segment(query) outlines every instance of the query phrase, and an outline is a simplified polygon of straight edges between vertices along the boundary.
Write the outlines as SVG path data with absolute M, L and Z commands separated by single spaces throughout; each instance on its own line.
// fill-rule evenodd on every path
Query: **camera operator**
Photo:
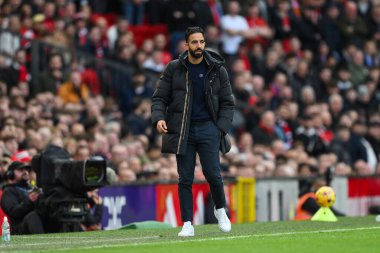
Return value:
M 29 181 L 30 179 L 29 173 L 31 168 L 30 166 L 19 161 L 15 161 L 9 165 L 6 176 L 8 183 L 3 186 L 3 193 L 1 201 L 1 207 L 10 220 L 11 229 L 13 234 L 39 234 L 44 233 L 44 227 L 40 215 L 36 212 L 35 207 L 40 195 L 39 189 L 32 186 Z

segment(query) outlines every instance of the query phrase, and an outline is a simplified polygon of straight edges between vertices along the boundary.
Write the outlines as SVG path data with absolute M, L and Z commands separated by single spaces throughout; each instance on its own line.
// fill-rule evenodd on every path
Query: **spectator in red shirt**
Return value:
M 48 32 L 54 32 L 55 28 L 55 24 L 56 8 L 55 4 L 52 2 L 47 2 L 44 7 L 44 18 L 45 16 L 44 23 L 43 21 L 45 27 Z
M 260 15 L 260 10 L 257 2 L 250 4 L 248 10 L 248 14 L 246 18 L 249 26 L 249 32 L 248 30 L 246 36 L 248 39 L 248 48 L 252 48 L 253 44 L 258 43 L 264 46 L 267 46 L 269 41 L 268 40 L 273 36 L 273 32 L 272 30 L 268 25 L 265 19 L 263 19 Z

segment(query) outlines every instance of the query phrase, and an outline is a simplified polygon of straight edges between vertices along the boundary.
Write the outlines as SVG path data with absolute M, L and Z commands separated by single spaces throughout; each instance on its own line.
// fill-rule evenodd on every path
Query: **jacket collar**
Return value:
M 205 49 L 207 50 L 204 50 L 204 58 L 209 67 L 213 67 L 215 65 L 219 65 L 219 66 L 223 65 L 225 61 L 224 60 L 220 55 L 213 51 L 209 50 Z M 180 54 L 179 59 L 183 65 L 184 64 L 186 67 L 186 60 L 188 56 L 188 50 L 187 50 Z
M 26 183 L 7 183 L 2 186 L 2 190 L 3 190 L 9 187 L 16 187 L 26 189 L 30 188 L 30 186 Z

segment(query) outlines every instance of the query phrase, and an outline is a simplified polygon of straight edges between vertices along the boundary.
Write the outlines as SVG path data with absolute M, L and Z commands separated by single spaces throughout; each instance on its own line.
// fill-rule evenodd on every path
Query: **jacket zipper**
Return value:
M 212 86 L 210 83 L 210 88 L 211 94 L 210 92 L 210 97 L 207 96 L 208 94 L 206 87 L 206 83 L 207 77 L 211 71 L 214 67 L 214 65 L 212 65 L 212 66 L 207 72 L 204 81 L 204 87 L 206 95 L 206 99 L 209 100 L 208 102 L 212 115 L 213 119 L 215 122 L 216 124 L 216 116 L 212 103 L 212 95 L 213 93 Z M 207 60 L 205 57 L 206 64 L 210 65 Z
M 186 125 L 187 111 L 188 102 L 189 92 L 189 87 L 188 82 L 189 84 L 189 78 L 188 76 L 189 74 L 187 69 L 186 74 L 186 94 L 185 98 L 184 111 L 182 119 L 182 124 L 180 134 L 179 141 L 177 149 L 177 154 L 181 153 L 180 152 L 180 149 L 181 143 L 184 138 L 184 126 Z
M 206 92 L 206 83 L 207 77 L 213 68 L 214 66 L 213 64 L 212 67 L 208 69 L 208 70 L 205 77 L 204 82 L 204 88 Z M 210 67 L 210 65 L 207 60 L 208 59 L 204 58 L 208 66 L 209 65 Z
M 210 108 L 212 115 L 210 116 L 212 116 L 215 123 L 217 122 L 216 118 L 216 114 L 212 103 L 213 90 L 211 85 L 210 88 L 210 97 L 208 98 L 209 100 Z

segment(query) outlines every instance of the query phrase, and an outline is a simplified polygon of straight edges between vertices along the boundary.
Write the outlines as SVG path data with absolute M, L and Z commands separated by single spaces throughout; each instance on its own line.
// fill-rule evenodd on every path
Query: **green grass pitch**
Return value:
M 25 236 L 13 236 L 10 246 L 0 246 L 0 252 L 87 252 L 91 253 L 122 252 L 142 252 L 177 253 L 181 252 L 232 253 L 248 252 L 305 253 L 347 253 L 351 252 L 376 253 L 380 252 L 380 223 L 376 223 L 374 215 L 366 217 L 352 217 L 340 218 L 338 222 L 322 222 L 300 221 L 273 222 L 234 224 L 230 233 L 219 232 L 217 225 L 209 225 L 195 226 L 196 236 L 189 238 L 178 238 L 177 234 L 181 228 L 142 230 L 121 230 L 75 233 L 52 234 Z

